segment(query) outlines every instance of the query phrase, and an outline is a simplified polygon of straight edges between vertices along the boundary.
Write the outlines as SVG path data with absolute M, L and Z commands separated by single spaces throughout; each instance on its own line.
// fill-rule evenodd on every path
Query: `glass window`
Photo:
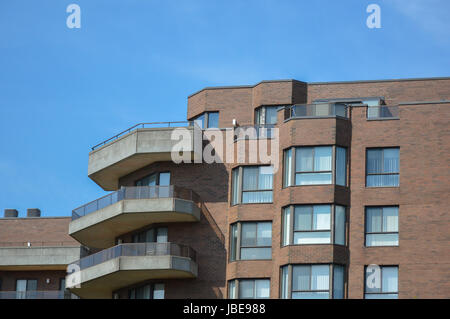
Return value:
M 343 265 L 316 264 L 311 265 L 288 265 L 281 267 L 281 298 L 286 299 L 290 298 L 295 299 L 325 299 L 334 298 L 339 299 L 345 297 L 344 291 L 345 273 L 345 269 Z M 330 285 L 330 270 L 333 271 L 333 283 Z M 291 284 L 291 288 L 289 291 L 289 282 Z
M 169 186 L 170 184 L 170 172 L 162 172 L 160 173 L 154 173 L 136 181 L 136 186 Z
M 306 147 L 296 148 L 296 185 L 332 184 L 332 169 L 331 165 L 332 153 L 332 146 L 321 146 L 319 147 Z
M 205 115 L 204 113 L 198 116 L 193 119 L 194 123 L 198 125 L 201 129 L 204 129 L 205 127 Z
M 132 236 L 132 242 L 135 243 L 144 243 L 157 242 L 159 243 L 164 242 L 168 242 L 168 228 L 166 227 L 156 227 L 158 228 L 153 228 L 137 233 Z
M 232 200 L 231 198 L 232 205 L 238 204 L 241 196 L 242 196 L 241 203 L 268 203 L 272 202 L 273 190 L 273 166 L 249 166 L 245 167 L 235 168 L 232 173 Z M 240 190 L 241 185 L 239 184 L 240 174 L 242 174 L 242 193 Z
M 366 170 L 367 174 L 366 179 L 366 187 L 395 187 L 399 186 L 399 148 L 379 148 L 377 149 L 367 149 L 366 164 Z
M 207 128 L 218 128 L 219 126 L 219 112 L 209 112 L 207 113 L 208 119 L 208 123 Z
M 282 241 L 282 245 L 328 244 L 332 244 L 332 214 L 334 214 L 334 244 L 345 245 L 345 240 L 346 218 L 345 207 L 337 205 L 293 205 L 284 208 L 282 221 L 283 225 Z M 293 211 L 293 217 L 291 213 Z M 292 231 L 292 240 L 291 238 Z
M 398 246 L 399 239 L 398 228 L 398 207 L 366 207 L 366 246 Z
M 148 284 L 135 288 L 129 290 L 129 299 L 164 299 L 164 284 L 160 283 L 157 283 L 153 284 Z
M 281 106 L 264 106 L 255 110 L 255 124 L 257 125 L 272 124 L 276 124 L 277 122 L 277 112 L 280 107 Z
M 346 158 L 346 149 L 341 147 L 336 147 L 336 183 L 337 185 L 346 186 L 346 175 L 347 177 L 346 166 L 347 161 Z
M 242 223 L 238 223 L 231 225 L 230 234 L 230 261 L 238 260 L 239 259 L 244 260 L 267 259 L 271 259 L 272 229 L 272 222 L 244 222 Z
M 284 163 L 283 168 L 284 170 L 283 187 L 287 187 L 292 186 L 292 149 L 288 149 L 284 151 Z
M 36 298 L 35 291 L 36 293 L 37 287 L 37 280 L 33 279 L 20 279 L 16 281 L 16 299 L 32 299 Z
M 266 299 L 270 297 L 270 279 L 240 279 L 236 280 L 231 280 L 229 283 L 229 299 L 237 299 L 236 287 L 239 286 L 239 299 Z
M 365 299 L 398 299 L 398 266 L 382 266 L 378 269 L 369 267 L 366 267 L 365 274 Z M 380 278 L 376 276 L 382 276 Z
M 198 125 L 201 129 L 212 128 L 218 128 L 219 126 L 219 112 L 205 112 L 200 115 L 192 119 L 192 121 Z

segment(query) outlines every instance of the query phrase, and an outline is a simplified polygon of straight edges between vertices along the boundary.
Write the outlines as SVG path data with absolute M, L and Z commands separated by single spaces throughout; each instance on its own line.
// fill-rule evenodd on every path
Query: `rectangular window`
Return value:
M 160 227 L 156 228 L 153 228 L 134 234 L 132 238 L 132 242 L 135 243 L 149 243 L 153 242 L 164 243 L 168 242 L 168 228 L 166 227 Z
M 273 166 L 249 166 L 236 168 L 232 171 L 232 197 L 231 201 L 232 205 L 243 203 L 249 204 L 252 203 L 271 203 L 273 200 Z M 242 176 L 242 186 L 240 182 Z
M 164 299 L 164 284 L 160 283 L 156 283 L 154 284 L 147 284 L 140 287 L 134 288 L 129 290 L 129 299 Z
M 366 156 L 366 187 L 399 187 L 399 148 L 378 148 L 376 149 L 367 149 Z
M 283 208 L 282 222 L 283 224 L 282 233 L 282 246 L 291 245 L 324 244 L 333 244 L 345 245 L 346 223 L 346 210 L 344 206 L 334 205 L 294 205 Z M 332 230 L 334 230 L 334 243 L 332 240 Z
M 347 161 L 346 158 L 346 149 L 338 146 L 336 148 L 336 185 L 346 186 L 347 167 L 346 166 Z
M 170 172 L 162 172 L 158 173 L 154 173 L 138 180 L 135 183 L 136 186 L 169 186 L 170 184 Z
M 296 185 L 307 185 L 328 184 L 332 183 L 332 146 L 321 146 L 319 147 L 306 147 L 296 148 L 296 172 L 295 181 Z
M 244 222 L 242 223 L 238 223 L 231 225 L 230 234 L 230 261 L 239 260 L 248 260 L 271 259 L 272 231 L 272 222 Z
M 192 119 L 193 122 L 198 125 L 201 129 L 212 128 L 218 128 L 219 126 L 219 112 L 205 112 L 201 114 Z
M 391 266 L 371 267 L 367 266 L 365 270 L 365 299 L 398 299 L 398 266 Z
M 256 125 L 275 124 L 277 123 L 277 112 L 280 107 L 281 106 L 263 106 L 255 110 L 255 123 Z
M 241 238 L 240 259 L 243 260 L 266 259 L 271 259 L 272 226 L 271 222 L 260 222 L 256 223 L 241 223 Z
M 329 279 L 330 265 L 294 265 L 292 271 L 292 299 L 329 299 L 330 296 L 329 291 Z
M 37 280 L 33 279 L 20 279 L 16 281 L 16 299 L 32 299 L 36 298 L 35 291 L 36 293 L 37 287 Z
M 345 277 L 345 267 L 341 265 L 327 264 L 321 264 L 305 265 L 288 265 L 281 267 L 281 282 L 280 286 L 282 299 L 330 299 L 328 298 L 340 299 L 345 297 L 344 289 Z M 333 270 L 332 283 L 330 273 Z
M 237 297 L 240 299 L 268 299 L 270 296 L 270 279 L 239 279 L 235 280 L 231 280 L 229 283 L 229 299 L 236 299 Z
M 292 150 L 291 148 L 284 151 L 284 163 L 283 167 L 284 171 L 283 183 L 283 187 L 287 187 L 292 186 Z
M 398 226 L 398 207 L 366 207 L 366 246 L 370 247 L 375 246 L 398 246 L 399 241 Z

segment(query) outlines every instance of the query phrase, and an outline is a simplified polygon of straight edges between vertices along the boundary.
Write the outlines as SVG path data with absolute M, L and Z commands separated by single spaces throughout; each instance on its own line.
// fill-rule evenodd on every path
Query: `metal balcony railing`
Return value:
M 399 116 L 399 107 L 397 106 L 368 106 L 367 109 L 367 119 L 381 119 L 394 118 L 398 118 Z
M 109 260 L 124 256 L 171 256 L 186 257 L 196 261 L 196 252 L 188 246 L 172 243 L 128 243 L 126 244 L 122 244 L 106 249 L 94 254 L 85 257 L 71 264 L 74 265 L 78 265 L 80 270 L 88 268 L 105 262 Z
M 286 108 L 285 119 L 298 118 L 307 118 L 328 117 L 332 117 L 336 116 L 348 118 L 347 105 L 340 103 L 321 103 L 319 104 L 293 105 Z
M 93 201 L 73 210 L 72 213 L 72 220 L 75 220 L 81 217 L 99 210 L 125 199 L 142 199 L 165 198 L 177 198 L 186 200 L 190 200 L 197 204 L 200 202 L 200 198 L 194 191 L 171 185 L 169 186 L 137 186 L 123 187 L 117 191 L 111 193 L 105 196 Z
M 140 128 L 152 128 L 171 127 L 175 128 L 178 127 L 182 127 L 193 126 L 195 122 L 191 121 L 176 121 L 172 122 L 157 122 L 143 123 L 139 123 L 129 128 L 98 144 L 90 148 L 94 150 L 108 143 L 121 137 L 122 136 L 127 134 Z
M 0 299 L 79 299 L 77 296 L 67 291 L 0 291 Z
M 234 139 L 235 141 L 248 139 L 268 139 L 273 138 L 273 130 L 275 126 L 274 124 L 263 124 L 265 125 L 244 126 L 240 126 L 235 128 L 234 131 Z

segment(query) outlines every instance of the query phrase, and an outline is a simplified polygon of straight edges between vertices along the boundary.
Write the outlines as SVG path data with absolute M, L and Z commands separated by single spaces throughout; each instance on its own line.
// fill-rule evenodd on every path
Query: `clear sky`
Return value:
M 52 0 L 0 0 L 0 209 L 16 208 L 23 217 L 27 208 L 41 208 L 43 216 L 69 216 L 72 209 L 106 194 L 87 177 L 88 154 L 91 146 L 139 122 L 186 120 L 187 95 L 207 86 L 254 84 L 262 80 L 291 78 L 307 82 L 450 76 L 450 0 L 344 0 L 340 1 L 234 0 L 221 1 L 169 0 Z M 73 2 L 81 7 L 81 29 L 69 29 L 66 25 L 66 8 Z M 381 7 L 381 29 L 368 29 L 366 7 L 373 2 Z

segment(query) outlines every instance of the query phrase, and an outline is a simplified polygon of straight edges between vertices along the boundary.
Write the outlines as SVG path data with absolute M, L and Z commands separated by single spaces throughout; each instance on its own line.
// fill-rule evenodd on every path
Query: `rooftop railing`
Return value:
M 190 200 L 197 204 L 200 202 L 200 198 L 194 191 L 173 185 L 167 186 L 137 186 L 123 187 L 119 190 L 102 197 L 73 210 L 72 213 L 72 220 L 75 220 L 81 217 L 126 199 L 143 199 L 166 198 L 177 198 L 186 200 Z
M 234 129 L 234 141 L 249 139 L 268 139 L 273 138 L 273 130 L 275 126 L 274 124 L 266 124 L 262 125 L 253 125 L 239 126 Z
M 153 242 L 151 243 L 132 243 L 122 244 L 103 250 L 99 252 L 83 258 L 71 264 L 74 265 L 78 265 L 80 270 L 88 268 L 122 256 L 171 256 L 186 257 L 196 261 L 196 252 L 191 247 L 173 243 L 159 243 Z
M 77 296 L 67 291 L 0 291 L 0 299 L 79 299 Z
M 298 118 L 306 118 L 329 117 L 336 117 L 334 116 L 348 118 L 347 105 L 340 103 L 321 103 L 319 104 L 312 104 L 298 105 L 294 105 L 287 107 L 285 114 L 285 119 Z
M 399 116 L 399 107 L 397 106 L 368 106 L 367 109 L 367 119 L 379 119 L 398 118 Z
M 139 123 L 129 128 L 98 144 L 92 147 L 91 149 L 94 150 L 102 146 L 107 144 L 112 141 L 117 139 L 131 132 L 141 128 L 170 128 L 193 126 L 195 122 L 191 121 L 175 121 L 173 122 L 157 122 L 143 123 Z

